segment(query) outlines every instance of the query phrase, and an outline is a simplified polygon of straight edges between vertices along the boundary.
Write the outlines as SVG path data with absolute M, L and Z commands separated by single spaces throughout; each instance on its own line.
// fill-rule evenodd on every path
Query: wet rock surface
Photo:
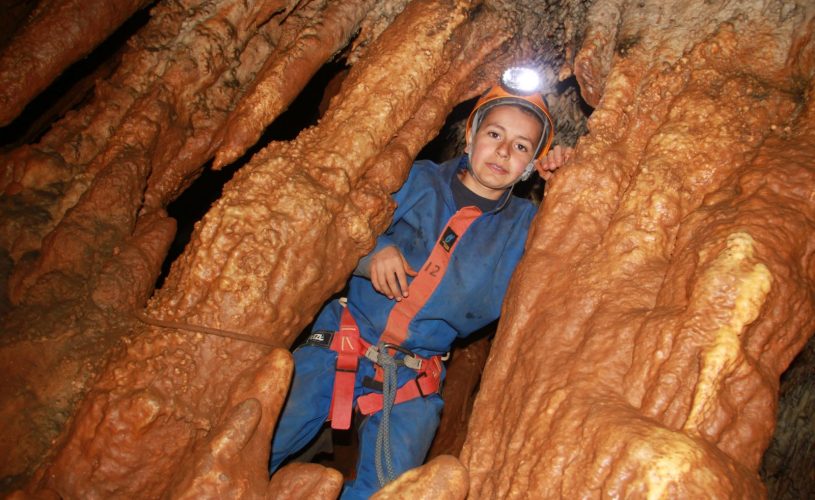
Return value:
M 590 27 L 584 51 L 577 54 L 576 71 L 587 99 L 598 104 L 589 122 L 590 134 L 580 140 L 572 163 L 552 182 L 511 289 L 474 408 L 461 460 L 470 471 L 472 497 L 518 496 L 533 490 L 544 497 L 645 496 L 747 498 L 767 495 L 757 474 L 759 461 L 772 435 L 779 377 L 812 333 L 813 233 L 796 229 L 812 227 L 812 154 L 812 79 L 799 80 L 800 74 L 812 75 L 811 11 L 769 2 L 717 10 L 696 5 L 686 10 L 653 3 L 596 2 L 589 17 L 611 21 Z M 767 10 L 776 14 L 768 24 Z

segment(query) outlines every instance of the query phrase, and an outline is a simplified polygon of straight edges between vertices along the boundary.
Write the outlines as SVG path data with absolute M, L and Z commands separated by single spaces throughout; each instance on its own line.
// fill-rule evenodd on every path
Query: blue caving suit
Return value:
M 498 318 L 509 280 L 523 252 L 529 226 L 537 208 L 530 202 L 507 194 L 499 200 L 498 209 L 481 214 L 463 235 L 451 257 L 446 273 L 431 297 L 410 323 L 408 336 L 402 345 L 420 356 L 427 357 L 447 353 L 456 337 L 465 337 Z M 375 248 L 363 261 L 387 246 L 396 245 L 413 269 L 420 270 L 448 221 L 457 210 L 451 188 L 453 177 L 468 161 L 465 155 L 438 165 L 430 161 L 415 162 L 406 183 L 394 196 L 397 205 L 391 225 L 378 239 Z M 270 471 L 275 471 L 286 457 L 302 448 L 316 436 L 329 414 L 337 353 L 327 348 L 304 345 L 294 351 L 295 369 L 290 394 L 279 421 L 273 441 Z M 393 406 L 390 422 L 392 457 L 396 475 L 422 464 L 435 433 L 443 406 L 443 399 L 437 393 L 407 401 Z M 364 339 L 375 345 L 386 325 L 390 311 L 396 303 L 376 291 L 368 278 L 354 275 L 350 280 L 348 292 L 348 307 Z M 382 410 L 363 419 L 359 429 L 359 457 L 355 479 L 344 487 L 342 499 L 367 498 L 379 489 L 374 460 L 376 436 L 382 415 Z M 312 330 L 338 330 L 342 305 L 333 300 L 319 314 Z M 354 399 L 373 390 L 361 384 L 365 377 L 374 377 L 374 364 L 363 356 L 360 360 L 355 382 Z M 416 372 L 401 365 L 397 373 L 398 387 L 416 376 Z

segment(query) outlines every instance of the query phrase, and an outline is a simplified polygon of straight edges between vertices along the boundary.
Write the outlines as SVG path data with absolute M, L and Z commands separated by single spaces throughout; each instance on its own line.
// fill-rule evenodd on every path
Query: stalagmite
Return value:
M 440 455 L 422 466 L 406 472 L 371 497 L 374 500 L 382 500 L 408 498 L 419 500 L 429 500 L 434 499 L 455 500 L 464 499 L 467 495 L 467 488 L 468 482 L 467 471 L 456 458 L 448 455 Z
M 543 70 L 561 142 L 569 145 L 584 128 L 578 105 L 555 82 L 575 74 L 584 100 L 595 108 L 571 162 L 549 183 L 495 336 L 454 353 L 448 380 L 448 413 L 428 463 L 401 476 L 378 493 L 378 498 L 629 497 L 763 497 L 759 463 L 773 432 L 780 376 L 814 331 L 815 139 L 815 7 L 802 0 L 748 0 L 738 2 L 421 0 L 294 1 L 185 0 L 155 2 L 148 21 L 113 58 L 111 77 L 96 82 L 94 96 L 59 120 L 35 143 L 0 152 L 0 426 L 0 492 L 39 496 L 86 497 L 336 498 L 343 484 L 340 472 L 322 465 L 291 463 L 269 478 L 266 466 L 274 426 L 293 370 L 288 349 L 328 297 L 337 292 L 391 218 L 392 200 L 412 162 L 457 104 L 475 96 L 507 65 L 525 61 Z M 0 122 L 7 121 L 72 61 L 88 52 L 145 2 L 106 2 L 108 15 L 64 0 L 42 3 L 29 23 L 0 51 L 0 82 L 24 83 L 26 92 L 0 90 Z M 166 209 L 209 167 L 231 166 L 236 172 L 201 221 L 158 292 L 153 289 L 177 227 Z M 291 140 L 255 144 L 327 61 L 348 63 L 338 90 L 326 96 L 319 120 Z M 86 29 L 52 56 L 53 36 L 42 31 L 50 23 Z M 19 58 L 45 61 L 21 77 Z

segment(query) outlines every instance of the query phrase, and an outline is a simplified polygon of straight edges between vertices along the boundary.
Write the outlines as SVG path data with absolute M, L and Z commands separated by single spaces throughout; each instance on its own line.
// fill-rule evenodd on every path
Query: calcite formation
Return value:
M 444 384 L 444 410 L 437 434 L 428 453 L 428 460 L 440 455 L 458 455 L 463 445 L 466 435 L 462 430 L 466 429 L 468 420 L 479 384 L 485 362 L 490 348 L 490 344 L 487 338 L 483 338 L 464 346 L 454 348 L 452 357 L 446 364 L 447 373 Z
M 579 141 L 573 163 L 553 180 L 529 241 L 525 258 L 516 273 L 475 406 L 461 459 L 471 474 L 470 496 L 481 498 L 519 496 L 534 490 L 542 497 L 620 496 L 758 498 L 766 494 L 757 474 L 758 464 L 772 434 L 779 377 L 813 331 L 813 233 L 813 179 L 813 80 L 812 9 L 801 4 L 761 2 L 674 8 L 655 3 L 598 2 L 594 4 L 584 50 L 577 54 L 575 70 L 588 100 L 598 105 L 589 122 L 590 134 Z
M 195 474 L 213 475 L 206 450 L 240 424 L 245 435 L 268 446 L 275 409 L 263 408 L 263 425 L 257 426 L 257 403 L 229 399 L 241 374 L 252 377 L 270 344 L 287 345 L 308 322 L 322 301 L 335 292 L 387 222 L 388 196 L 405 177 L 412 158 L 439 129 L 453 105 L 474 88 L 470 75 L 507 38 L 494 11 L 468 16 L 468 5 L 451 2 L 413 2 L 376 38 L 355 48 L 359 61 L 319 126 L 304 132 L 295 142 L 270 145 L 241 170 L 199 227 L 188 252 L 175 265 L 164 286 L 143 313 L 144 303 L 174 229 L 161 208 L 187 184 L 221 142 L 217 131 L 226 124 L 232 107 L 266 81 L 264 66 L 280 71 L 274 57 L 285 59 L 288 71 L 312 72 L 319 61 L 310 55 L 292 63 L 291 55 L 312 46 L 310 23 L 341 34 L 353 34 L 362 12 L 373 26 L 393 17 L 395 4 L 372 10 L 370 1 L 338 10 L 327 2 L 281 3 L 204 2 L 196 5 L 161 4 L 122 58 L 122 64 L 110 80 L 99 85 L 95 99 L 60 122 L 39 142 L 6 155 L 3 182 L 7 215 L 3 220 L 3 246 L 13 265 L 9 276 L 7 325 L 16 335 L 5 339 L 2 361 L 13 382 L 4 387 L 4 448 L 14 450 L 2 464 L 6 485 L 21 484 L 39 466 L 30 490 L 50 489 L 66 496 L 103 495 L 156 496 L 169 491 L 203 491 L 207 482 Z M 201 335 L 201 327 L 228 329 L 256 339 L 254 343 Z M 37 317 L 43 306 L 62 304 L 45 318 Z M 261 458 L 251 472 L 258 478 L 265 476 Z M 239 492 L 243 478 L 225 473 Z M 373 81 L 388 92 L 368 92 Z M 252 495 L 266 490 L 252 482 Z M 291 98 L 297 90 L 279 88 Z M 426 48 L 418 58 L 414 47 Z
M 522 60 L 539 66 L 550 84 L 575 74 L 585 101 L 596 108 L 568 166 L 551 181 L 508 297 L 497 335 L 454 354 L 447 390 L 450 403 L 430 462 L 389 484 L 378 497 L 451 498 L 643 496 L 761 497 L 765 492 L 756 471 L 773 431 L 779 377 L 813 331 L 813 190 L 814 7 L 803 1 L 677 2 L 611 0 L 546 2 L 392 0 L 296 1 L 183 0 L 157 2 L 147 23 L 120 51 L 111 77 L 96 82 L 94 97 L 56 122 L 38 141 L 2 153 L 0 176 L 0 361 L 5 381 L 0 390 L 0 491 L 68 497 L 133 497 L 336 498 L 342 474 L 319 464 L 290 464 L 269 479 L 265 460 L 293 367 L 287 349 L 386 227 L 393 205 L 388 194 L 399 188 L 419 150 L 436 134 L 455 105 L 478 94 L 505 66 Z M 0 54 L 0 121 L 8 122 L 72 61 L 85 55 L 145 2 L 64 2 L 43 2 Z M 201 221 L 158 292 L 153 289 L 176 229 L 165 209 L 208 167 L 220 168 L 247 154 L 252 152 Z M 326 61 L 341 58 L 351 67 L 316 124 L 289 141 L 255 144 Z M 582 128 L 574 101 L 553 89 L 548 96 L 567 144 Z M 489 344 L 491 349 L 466 436 L 463 432 Z M 23 76 L 20 61 L 34 61 Z
M 467 471 L 456 458 L 449 455 L 439 455 L 422 466 L 406 472 L 371 497 L 374 500 L 382 500 L 408 498 L 427 500 L 437 498 L 447 500 L 457 500 L 464 499 L 467 495 L 468 476 Z
M 22 111 L 25 106 L 65 69 L 76 60 L 87 55 L 135 12 L 151 3 L 149 0 L 58 0 L 39 3 L 29 14 L 29 18 L 24 27 L 17 32 L 0 56 L 0 125 L 6 125 Z

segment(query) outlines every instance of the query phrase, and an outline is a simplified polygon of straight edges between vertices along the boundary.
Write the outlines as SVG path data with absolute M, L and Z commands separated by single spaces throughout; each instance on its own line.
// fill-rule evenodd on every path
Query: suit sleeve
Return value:
M 420 170 L 423 168 L 415 163 L 410 171 L 408 178 L 399 190 L 393 194 L 393 199 L 396 204 L 396 208 L 389 227 L 377 238 L 375 246 L 367 255 L 361 258 L 353 274 L 370 279 L 370 263 L 373 256 L 383 249 L 389 246 L 398 246 L 388 237 L 394 226 L 421 198 L 423 191 L 418 184 L 417 178 L 421 176 Z

